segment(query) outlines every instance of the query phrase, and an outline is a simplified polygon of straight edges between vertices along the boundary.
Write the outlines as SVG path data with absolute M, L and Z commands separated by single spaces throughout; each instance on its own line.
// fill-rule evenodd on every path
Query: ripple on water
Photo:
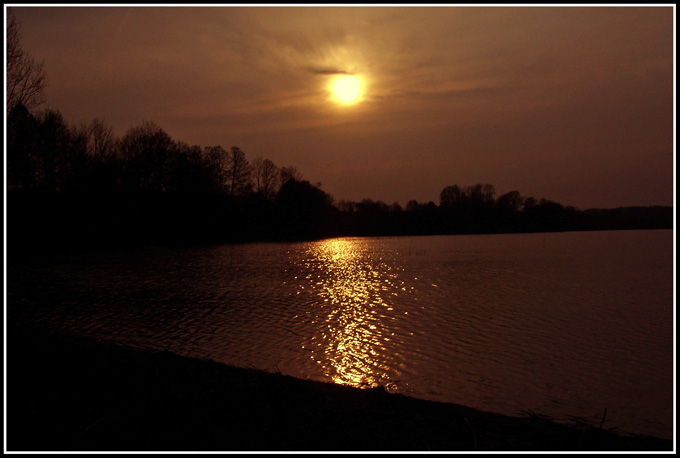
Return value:
M 146 249 L 74 256 L 53 264 L 14 270 L 7 302 L 21 305 L 20 313 L 76 332 L 228 363 L 356 386 L 385 385 L 398 392 L 515 415 L 528 410 L 558 418 L 598 416 L 608 407 L 607 423 L 625 431 L 670 437 L 672 425 L 673 361 L 673 264 L 671 231 L 619 231 L 613 232 L 437 237 L 346 238 L 291 244 L 255 244 L 194 249 Z

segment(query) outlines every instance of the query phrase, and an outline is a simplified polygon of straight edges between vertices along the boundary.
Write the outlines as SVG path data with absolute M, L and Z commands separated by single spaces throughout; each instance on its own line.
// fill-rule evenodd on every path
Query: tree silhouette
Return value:
M 262 159 L 262 157 L 257 157 L 252 163 L 253 178 L 255 182 L 256 191 L 269 200 L 273 200 L 275 196 L 279 180 L 279 170 L 271 160 L 267 159 Z
M 325 225 L 329 220 L 329 215 L 334 208 L 331 203 L 332 198 L 318 187 L 305 180 L 288 179 L 281 187 L 275 200 L 280 212 L 278 227 L 279 238 L 290 239 L 313 238 L 322 236 L 327 229 Z
M 204 149 L 197 145 L 191 146 L 183 142 L 177 142 L 174 154 L 169 164 L 168 171 L 168 190 L 175 195 L 189 196 L 198 200 L 218 194 L 222 189 L 221 179 L 216 168 L 212 166 L 209 156 Z
M 280 179 L 279 183 L 282 188 L 289 180 L 293 179 L 297 181 L 302 181 L 302 176 L 296 167 L 292 166 L 287 167 L 282 167 L 280 170 Z
M 416 211 L 419 207 L 421 205 L 417 202 L 418 201 L 414 199 L 407 202 L 405 210 L 408 212 Z
M 229 192 L 231 196 L 245 195 L 248 192 L 252 190 L 251 170 L 244 152 L 236 146 L 231 146 L 228 158 L 228 166 L 230 185 Z
M 228 193 L 230 189 L 229 164 L 229 153 L 219 145 L 215 146 L 209 146 L 205 147 L 204 151 L 210 167 L 217 178 L 219 188 L 225 192 Z
M 166 166 L 174 148 L 174 143 L 169 135 L 153 122 L 146 121 L 141 125 L 130 129 L 119 143 L 119 152 L 125 161 L 125 181 L 127 185 L 135 188 L 156 191 L 163 191 L 166 187 Z
M 491 207 L 494 203 L 495 187 L 490 184 L 477 184 L 472 186 L 468 186 L 461 188 L 457 185 L 446 186 L 440 193 L 440 207 L 450 209 L 463 207 L 467 209 L 477 209 L 481 207 Z
M 347 213 L 354 213 L 356 210 L 356 202 L 344 200 L 345 199 L 341 199 L 337 204 L 336 206 L 340 212 Z
M 60 112 L 53 110 L 45 110 L 38 119 L 38 144 L 36 150 L 36 166 L 37 180 L 40 187 L 49 192 L 53 193 L 60 189 L 61 179 L 68 166 L 67 152 L 70 150 L 71 134 L 69 127 L 64 120 Z
M 531 196 L 528 197 L 524 199 L 523 212 L 527 213 L 533 210 L 538 204 L 538 203 L 537 199 Z
M 493 185 L 489 184 L 481 185 L 483 184 L 475 184 L 477 185 L 465 187 L 463 191 L 468 204 L 474 207 L 478 207 L 482 206 L 487 207 L 493 205 L 494 201 L 495 189 Z
M 444 187 L 440 194 L 440 207 L 448 208 L 455 207 L 460 204 L 463 200 L 463 193 L 458 185 L 452 185 Z M 412 203 L 411 208 L 415 209 L 417 203 L 416 201 L 414 206 Z
M 82 128 L 85 132 L 87 136 L 88 146 L 88 154 L 97 160 L 103 160 L 115 153 L 115 145 L 112 127 L 108 125 L 102 120 L 94 118 L 89 125 L 84 125 Z
M 38 120 L 30 113 L 26 107 L 19 103 L 11 110 L 7 120 L 7 177 L 9 189 L 28 189 L 34 186 L 37 178 L 36 173 L 37 130 Z
M 524 201 L 521 195 L 518 191 L 511 191 L 498 197 L 496 201 L 496 205 L 500 210 L 510 212 L 515 212 L 520 211 Z
M 7 8 L 7 55 L 6 80 L 7 102 L 6 109 L 8 114 L 16 105 L 21 104 L 30 111 L 44 102 L 44 93 L 46 82 L 46 77 L 44 69 L 44 62 L 36 63 L 24 50 L 21 45 L 21 38 L 20 25 L 12 9 Z

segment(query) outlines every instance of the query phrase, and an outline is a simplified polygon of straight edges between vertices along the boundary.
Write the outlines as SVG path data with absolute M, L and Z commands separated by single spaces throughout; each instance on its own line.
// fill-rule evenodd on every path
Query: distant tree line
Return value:
M 522 196 L 517 190 L 498 196 L 492 184 L 479 184 L 468 186 L 448 185 L 441 190 L 439 203 L 409 201 L 403 209 L 398 203 L 388 204 L 370 199 L 337 202 L 317 184 L 304 180 L 295 166 L 279 167 L 269 159 L 257 157 L 251 161 L 239 147 L 197 146 L 174 140 L 152 121 L 130 128 L 120 139 L 114 136 L 111 127 L 99 119 L 77 126 L 68 125 L 59 111 L 45 110 L 35 115 L 19 102 L 9 114 L 7 130 L 8 242 L 23 241 L 22 245 L 73 244 L 185 243 L 299 240 L 348 235 L 363 236 L 533 232 L 608 229 L 671 228 L 673 223 L 671 207 L 632 207 L 609 210 L 593 209 L 583 211 L 548 200 Z
M 397 202 L 389 206 L 384 202 L 367 199 L 357 202 L 340 201 L 338 207 L 341 211 L 343 233 L 355 235 L 422 235 L 445 234 L 478 234 L 622 229 L 656 229 L 673 227 L 673 216 L 672 207 L 663 206 L 631 207 L 580 210 L 543 198 L 539 200 L 530 196 L 522 196 L 519 191 L 511 191 L 496 197 L 495 187 L 490 184 L 478 184 L 467 186 L 451 185 L 444 187 L 440 193 L 439 206 L 433 202 L 421 203 L 414 200 L 409 201 L 403 211 Z

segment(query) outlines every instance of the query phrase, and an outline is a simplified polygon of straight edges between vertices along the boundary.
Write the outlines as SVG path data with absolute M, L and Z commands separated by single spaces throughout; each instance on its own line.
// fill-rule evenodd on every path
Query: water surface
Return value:
M 364 238 L 343 238 L 301 243 L 229 245 L 186 249 L 151 248 L 71 255 L 49 263 L 11 267 L 8 276 L 8 316 L 10 320 L 35 320 L 72 332 L 109 339 L 144 348 L 163 349 L 182 354 L 318 380 L 363 387 L 383 385 L 396 392 L 427 399 L 457 403 L 499 413 L 519 416 L 528 411 L 565 421 L 580 417 L 598 426 L 606 407 L 605 426 L 624 432 L 673 438 L 673 337 L 674 333 L 673 232 L 669 230 L 491 235 Z

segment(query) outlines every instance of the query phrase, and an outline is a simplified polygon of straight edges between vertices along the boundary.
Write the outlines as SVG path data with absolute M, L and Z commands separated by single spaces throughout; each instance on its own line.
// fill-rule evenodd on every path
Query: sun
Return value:
M 358 77 L 350 75 L 342 75 L 333 80 L 331 86 L 331 90 L 336 100 L 337 101 L 344 104 L 352 104 L 360 100 L 362 93 L 361 82 Z

